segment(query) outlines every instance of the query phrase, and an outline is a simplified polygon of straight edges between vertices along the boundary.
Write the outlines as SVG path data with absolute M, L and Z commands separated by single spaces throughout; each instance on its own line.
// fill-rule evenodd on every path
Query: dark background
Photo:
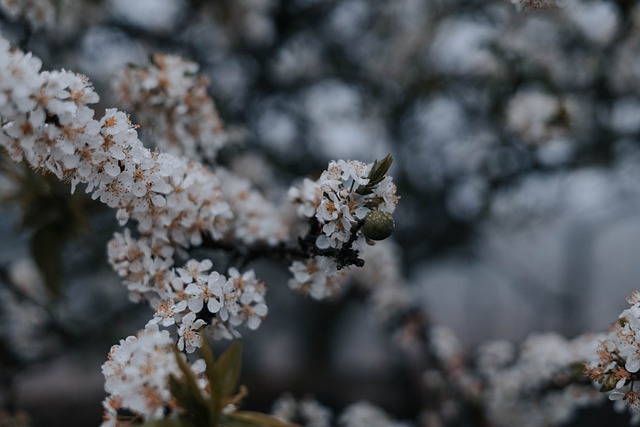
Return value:
M 604 331 L 626 305 L 624 299 L 636 286 L 640 252 L 640 56 L 640 9 L 634 1 L 570 1 L 561 8 L 519 11 L 507 1 L 348 0 L 84 1 L 61 0 L 50 27 L 31 32 L 26 24 L 0 15 L 0 34 L 42 58 L 46 69 L 66 68 L 89 75 L 102 99 L 96 111 L 118 104 L 110 82 L 126 62 L 144 63 L 150 52 L 178 53 L 198 63 L 211 82 L 210 91 L 227 126 L 247 131 L 242 145 L 224 152 L 219 160 L 275 195 L 300 176 L 317 177 L 330 159 L 347 158 L 370 162 L 391 152 L 395 160 L 391 171 L 402 198 L 395 216 L 404 277 L 416 304 L 429 312 L 434 322 L 452 326 L 470 353 L 480 342 L 503 337 L 518 342 L 533 332 L 553 330 L 570 337 L 588 331 Z M 46 309 L 3 293 L 0 359 L 6 401 L 33 414 L 34 425 L 97 425 L 103 393 L 100 369 L 110 346 L 143 326 L 150 312 L 127 302 L 126 294 L 105 262 L 105 245 L 116 226 L 112 213 L 79 195 L 71 198 L 64 187 L 38 176 L 17 183 L 3 181 L 0 259 L 4 274 L 33 270 L 28 263 L 43 224 L 69 230 L 64 239 L 51 243 L 51 252 L 61 255 L 62 277 L 57 297 L 46 297 Z M 245 333 L 245 382 L 251 391 L 246 407 L 264 410 L 285 390 L 301 396 L 308 392 L 336 410 L 364 397 L 400 419 L 413 419 L 420 405 L 411 376 L 387 331 L 375 321 L 359 293 L 349 291 L 339 300 L 322 303 L 302 299 L 288 290 L 283 266 L 254 265 L 268 282 L 270 317 L 258 331 Z M 608 408 L 587 413 L 575 423 L 600 425 L 599 415 L 610 425 L 617 419 Z M 54 205 L 70 206 L 32 224 L 20 225 L 26 211 L 50 211 Z M 149 132 L 140 134 L 150 143 L 154 136 Z

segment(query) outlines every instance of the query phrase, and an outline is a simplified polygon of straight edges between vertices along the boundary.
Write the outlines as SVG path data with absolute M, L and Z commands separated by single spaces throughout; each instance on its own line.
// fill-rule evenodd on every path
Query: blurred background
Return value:
M 244 141 L 219 161 L 252 180 L 268 194 L 278 195 L 298 177 L 316 178 L 330 160 L 341 158 L 371 162 L 390 152 L 395 157 L 391 172 L 401 195 L 394 233 L 406 282 L 416 305 L 427 309 L 434 323 L 451 326 L 469 352 L 484 341 L 503 338 L 519 342 L 532 332 L 556 331 L 569 338 L 587 331 L 603 332 L 627 305 L 624 299 L 636 287 L 640 262 L 640 5 L 631 0 L 567 0 L 559 8 L 520 8 L 505 0 L 155 0 L 25 1 L 41 13 L 26 24 L 23 16 L 9 14 L 11 1 L 2 1 L 0 34 L 43 59 L 45 69 L 65 68 L 89 75 L 102 99 L 96 111 L 119 104 L 111 82 L 126 63 L 145 64 L 151 52 L 176 53 L 198 63 L 211 83 L 210 92 L 227 127 L 241 132 Z M 100 370 L 110 346 L 141 328 L 150 316 L 148 309 L 129 303 L 124 289 L 106 263 L 105 246 L 117 226 L 113 213 L 80 194 L 71 197 L 66 186 L 13 164 L 1 154 L 0 269 L 2 308 L 0 330 L 0 400 L 30 413 L 35 426 L 99 425 L 104 383 Z M 251 389 L 247 407 L 265 410 L 285 390 L 299 397 L 308 392 L 335 409 L 365 397 L 402 419 L 412 419 L 419 404 L 386 334 L 355 291 L 328 302 L 307 301 L 288 290 L 286 266 L 254 265 L 268 284 L 269 318 L 257 332 L 246 332 L 244 383 Z

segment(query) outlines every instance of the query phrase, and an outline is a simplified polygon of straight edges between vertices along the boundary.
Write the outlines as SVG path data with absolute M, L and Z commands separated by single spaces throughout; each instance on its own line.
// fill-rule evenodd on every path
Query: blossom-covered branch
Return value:
M 601 338 L 597 354 L 590 358 L 585 365 L 585 373 L 599 386 L 600 391 L 608 393 L 609 399 L 616 402 L 620 408 L 628 408 L 632 414 L 632 421 L 636 423 L 640 422 L 640 389 L 638 385 L 640 378 L 640 291 L 634 291 L 627 299 L 631 307 L 622 311 L 618 319 L 611 327 L 607 335 Z
M 135 224 L 135 229 L 126 228 L 108 243 L 109 260 L 126 285 L 133 300 L 148 301 L 156 312 L 139 337 L 159 337 L 160 344 L 150 346 L 158 350 L 168 344 L 167 333 L 158 331 L 158 326 L 175 328 L 177 347 L 189 354 L 202 345 L 204 328 L 215 338 L 238 336 L 236 327 L 244 323 L 251 329 L 257 328 L 268 312 L 264 297 L 266 287 L 251 270 L 242 272 L 232 266 L 223 274 L 215 270 L 211 259 L 189 259 L 177 267 L 177 258 L 188 258 L 189 250 L 201 246 L 205 238 L 240 245 L 258 244 L 272 246 L 296 239 L 289 236 L 293 220 L 268 201 L 248 183 L 222 168 L 212 171 L 200 163 L 144 147 L 127 115 L 115 109 L 108 109 L 99 121 L 89 106 L 99 100 L 86 77 L 66 71 L 41 72 L 41 60 L 11 48 L 5 40 L 0 39 L 0 116 L 3 122 L 0 144 L 15 162 L 24 160 L 34 168 L 50 172 L 62 180 L 70 182 L 73 192 L 80 184 L 95 198 L 116 210 L 120 225 Z M 351 249 L 366 238 L 381 239 L 390 233 L 390 215 L 398 200 L 388 175 L 389 159 L 369 165 L 353 161 L 332 163 L 317 183 L 306 184 L 314 190 L 293 200 L 304 206 L 299 211 L 301 217 L 321 226 L 312 226 L 305 240 L 317 232 L 312 241 L 320 256 L 313 257 L 311 263 L 321 263 L 336 271 L 353 264 L 360 265 L 357 250 Z M 117 419 L 118 409 L 125 408 L 145 418 L 160 416 L 169 403 L 161 385 L 132 393 L 130 397 L 116 386 L 108 385 L 106 390 L 114 394 L 105 402 L 107 421 Z M 107 377 L 116 376 L 121 368 L 108 363 L 105 367 Z M 295 280 L 306 283 L 309 278 L 295 271 L 297 260 L 292 266 Z M 137 341 L 130 337 L 112 352 L 123 351 L 125 343 Z M 135 361 L 139 357 L 134 350 L 127 351 Z M 326 273 L 316 266 L 313 273 Z M 135 400 L 141 393 L 145 402 Z M 110 360 L 123 359 L 114 355 Z

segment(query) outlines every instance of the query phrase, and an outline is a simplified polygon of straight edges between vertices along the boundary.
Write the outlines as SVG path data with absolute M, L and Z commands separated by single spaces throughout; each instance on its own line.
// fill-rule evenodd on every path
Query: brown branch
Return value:
M 270 245 L 265 242 L 259 242 L 249 245 L 239 242 L 227 240 L 214 240 L 209 233 L 202 233 L 203 241 L 202 247 L 214 250 L 221 250 L 227 252 L 236 265 L 243 267 L 252 261 L 263 258 L 271 259 L 282 262 L 290 263 L 295 260 L 304 260 L 319 256 L 334 258 L 337 264 L 337 268 L 341 269 L 353 265 L 361 268 L 365 263 L 359 256 L 359 251 L 353 248 L 353 243 L 358 239 L 358 234 L 364 222 L 360 221 L 352 228 L 349 240 L 341 248 L 330 248 L 322 249 L 317 247 L 315 243 L 317 238 L 322 232 L 320 224 L 315 218 L 311 218 L 309 221 L 310 229 L 304 237 L 299 237 L 296 244 L 282 242 L 276 245 Z

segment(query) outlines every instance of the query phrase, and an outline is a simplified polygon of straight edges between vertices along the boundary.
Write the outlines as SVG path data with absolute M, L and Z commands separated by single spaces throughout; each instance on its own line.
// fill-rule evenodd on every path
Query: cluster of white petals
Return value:
M 70 183 L 72 191 L 79 187 L 114 210 L 121 226 L 129 225 L 108 243 L 108 259 L 135 301 L 149 303 L 155 312 L 143 332 L 114 346 L 103 368 L 110 396 L 105 400 L 105 426 L 116 425 L 119 410 L 126 409 L 146 419 L 162 417 L 172 404 L 167 385 L 168 375 L 179 375 L 171 346 L 190 354 L 202 345 L 205 333 L 216 338 L 231 338 L 238 335 L 236 328 L 241 325 L 256 330 L 268 312 L 264 297 L 267 288 L 252 270 L 240 271 L 233 266 L 219 273 L 210 259 L 190 259 L 189 250 L 207 244 L 209 248 L 257 248 L 267 252 L 290 241 L 292 223 L 286 212 L 292 205 L 271 203 L 247 181 L 218 165 L 214 171 L 195 160 L 167 152 L 146 149 L 126 112 L 107 108 L 103 117 L 97 120 L 90 105 L 100 100 L 85 76 L 66 71 L 41 71 L 41 60 L 12 48 L 0 37 L 0 145 L 15 162 L 24 161 L 35 169 L 48 172 Z M 380 175 L 373 186 L 368 185 L 374 164 L 340 160 L 332 163 L 317 181 L 305 180 L 300 188 L 291 188 L 289 196 L 300 219 L 315 222 L 311 252 L 295 252 L 290 287 L 318 299 L 337 294 L 347 274 L 334 253 L 348 246 L 356 254 L 364 248 L 365 238 L 359 228 L 371 210 L 392 214 L 398 201 L 391 177 Z M 143 69 L 132 68 L 120 82 L 131 103 L 142 102 L 151 116 L 141 118 L 169 139 L 156 142 L 161 149 L 171 150 L 170 138 L 186 144 L 177 151 L 193 158 L 213 157 L 225 139 L 213 103 L 206 95 L 204 80 L 193 77 L 198 67 L 174 57 L 156 57 L 154 66 Z M 165 127 L 150 120 L 166 121 Z
M 528 90 L 521 90 L 513 96 L 509 103 L 507 111 L 507 124 L 509 129 L 522 139 L 531 143 L 543 143 L 556 138 L 561 137 L 566 129 L 563 129 L 562 116 L 567 113 L 566 108 L 562 101 L 554 96 L 540 91 Z
M 518 11 L 529 9 L 542 9 L 556 7 L 562 7 L 566 4 L 566 0 L 511 0 L 511 4 L 512 2 Z
M 588 384 L 581 384 L 583 362 L 592 358 L 596 353 L 600 336 L 588 335 L 580 336 L 572 340 L 568 340 L 554 333 L 529 336 L 521 346 L 519 356 L 512 342 L 498 341 L 486 344 L 481 348 L 478 360 L 480 374 L 484 377 L 485 383 L 484 398 L 488 416 L 495 426 L 507 426 L 538 427 L 563 424 L 570 420 L 578 409 L 592 405 L 602 400 L 603 395 Z
M 13 19 L 24 19 L 35 29 L 53 26 L 55 19 L 55 9 L 52 0 L 0 0 L 0 11 L 6 15 Z
M 369 402 L 361 401 L 347 406 L 339 417 L 339 425 L 343 427 L 409 427 L 412 423 L 398 421 L 394 420 L 381 409 Z
M 114 427 L 118 425 L 118 411 L 125 409 L 146 420 L 163 418 L 167 409 L 175 406 L 169 387 L 169 376 L 179 379 L 183 376 L 176 359 L 176 355 L 172 349 L 174 342 L 168 331 L 151 326 L 141 331 L 135 336 L 130 336 L 111 348 L 108 359 L 102 366 L 102 371 L 105 377 L 105 389 L 110 395 L 103 401 L 104 417 L 102 427 Z M 189 365 L 198 381 L 199 386 L 203 391 L 208 383 L 204 375 L 205 365 L 203 359 Z
M 396 194 L 396 187 L 393 183 L 391 177 L 387 176 L 374 188 L 372 193 L 364 195 L 358 192 L 359 187 L 369 183 L 369 174 L 373 165 L 351 160 L 339 160 L 330 162 L 327 168 L 316 182 L 306 178 L 300 187 L 292 187 L 289 192 L 290 199 L 296 207 L 299 216 L 305 218 L 315 218 L 322 227 L 322 232 L 315 242 L 319 249 L 338 248 L 351 239 L 351 231 L 372 209 L 370 205 L 375 204 L 377 210 L 389 213 L 393 213 L 398 202 Z
M 335 424 L 344 427 L 409 427 L 411 423 L 395 421 L 381 409 L 369 402 L 363 401 L 357 402 L 345 407 L 343 411 L 337 418 L 337 424 L 332 423 L 333 414 L 330 409 L 324 406 L 312 397 L 307 396 L 297 400 L 289 393 L 281 396 L 273 405 L 272 414 L 285 422 L 296 423 L 305 427 L 330 427 Z
M 408 291 L 409 287 L 401 273 L 400 249 L 392 240 L 384 240 L 366 248 L 361 254 L 365 262 L 364 267 L 350 270 L 349 277 L 360 287 L 368 291 L 375 316 L 382 321 L 387 321 L 410 307 L 412 302 L 411 296 Z
M 248 180 L 241 178 L 229 171 L 219 167 L 216 172 L 222 183 L 221 187 L 222 197 L 226 200 L 234 214 L 232 228 L 225 237 L 234 239 L 244 244 L 249 245 L 261 242 L 274 246 L 281 242 L 288 240 L 291 232 L 287 212 L 288 207 L 285 203 L 275 204 L 266 199 L 263 194 L 255 189 Z
M 618 402 L 620 410 L 628 406 L 635 421 L 640 421 L 640 388 L 637 381 L 640 377 L 640 291 L 634 291 L 627 299 L 631 307 L 625 310 L 620 314 L 617 322 L 612 325 L 607 335 L 600 342 L 597 353 L 585 366 L 586 374 L 604 391 L 609 392 L 609 399 Z
M 297 423 L 306 427 L 330 427 L 332 424 L 331 420 L 333 415 L 331 410 L 317 401 L 312 396 L 307 396 L 297 400 L 292 394 L 285 393 L 274 402 L 271 414 L 283 421 L 291 423 Z
M 147 66 L 130 65 L 121 73 L 115 85 L 123 107 L 134 114 L 136 119 L 150 136 L 149 140 L 158 148 L 173 154 L 186 156 L 191 159 L 213 159 L 229 138 L 224 129 L 213 100 L 207 93 L 208 82 L 206 78 L 197 74 L 199 66 L 178 56 L 156 54 L 152 59 L 152 63 Z
M 251 270 L 242 272 L 232 267 L 224 275 L 216 271 L 210 259 L 189 259 L 178 265 L 176 259 L 188 259 L 188 249 L 202 245 L 205 238 L 212 241 L 243 245 L 262 244 L 267 248 L 285 241 L 290 231 L 285 215 L 244 180 L 220 167 L 214 172 L 196 161 L 144 147 L 134 126 L 124 112 L 109 108 L 98 121 L 89 105 L 99 100 L 85 76 L 64 71 L 42 72 L 40 60 L 17 50 L 12 51 L 6 41 L 0 39 L 0 116 L 3 120 L 0 144 L 14 161 L 25 161 L 34 168 L 48 171 L 71 184 L 73 191 L 80 185 L 96 199 L 115 209 L 121 225 L 134 224 L 114 236 L 107 246 L 110 263 L 123 280 L 132 300 L 148 302 L 155 311 L 146 328 L 138 337 L 129 337 L 113 348 L 103 368 L 110 396 L 105 400 L 105 426 L 115 425 L 120 410 L 126 409 L 146 419 L 162 417 L 171 404 L 166 378 L 178 373 L 170 345 L 189 353 L 201 346 L 205 330 L 216 339 L 237 336 L 236 327 L 245 323 L 251 330 L 257 328 L 268 311 L 264 298 L 266 287 Z M 375 208 L 391 213 L 396 205 L 395 187 L 387 176 L 370 194 L 361 195 L 356 192 L 359 186 L 367 184 L 371 165 L 341 161 L 332 163 L 319 180 L 311 185 L 311 197 L 304 194 L 297 200 L 298 208 L 311 203 L 315 208 L 302 218 L 314 217 L 323 228 L 317 248 L 335 248 L 351 239 L 351 232 L 371 209 L 368 205 L 375 199 Z M 345 277 L 333 257 L 315 256 L 308 260 L 296 260 L 291 268 L 294 276 L 292 287 L 319 299 L 335 293 Z M 167 78 L 165 99 L 175 92 L 185 94 L 192 81 L 180 82 L 191 71 L 187 68 Z
M 117 234 L 109 244 L 109 258 L 114 268 L 123 279 L 134 300 L 147 300 L 163 317 L 161 325 L 177 324 L 185 348 L 192 350 L 200 342 L 194 334 L 204 324 L 197 320 L 181 326 L 183 320 L 191 321 L 190 313 L 199 314 L 193 299 L 198 298 L 205 303 L 208 314 L 214 315 L 208 323 L 219 337 L 231 337 L 235 326 L 247 321 L 251 328 L 256 328 L 267 311 L 264 301 L 265 286 L 256 280 L 219 277 L 212 289 L 197 295 L 195 287 L 213 279 L 192 273 L 195 264 L 203 271 L 212 269 L 211 261 L 188 260 L 183 266 L 174 266 L 174 255 L 184 253 L 184 249 L 202 244 L 204 234 L 214 240 L 276 243 L 286 235 L 286 227 L 274 207 L 245 181 L 228 172 L 214 173 L 199 163 L 144 148 L 126 114 L 110 108 L 99 121 L 93 118 L 94 112 L 87 104 L 98 102 L 98 97 L 85 77 L 66 71 L 40 72 L 41 62 L 29 54 L 10 50 L 8 42 L 0 39 L 0 115 L 4 121 L 0 138 L 0 144 L 15 161 L 25 160 L 34 168 L 48 170 L 61 179 L 69 181 L 74 189 L 81 183 L 95 198 L 117 210 L 117 216 L 122 226 L 134 219 L 139 236 L 135 239 L 129 229 Z M 248 283 L 243 289 L 235 288 L 236 283 Z
M 320 300 L 337 294 L 340 290 L 346 278 L 346 272 L 343 270 L 338 270 L 335 259 L 323 256 L 317 256 L 303 261 L 294 261 L 289 269 L 293 276 L 289 281 L 289 287 L 294 290 L 304 295 L 308 295 L 315 299 Z
M 348 244 L 357 250 L 362 250 L 365 239 L 359 229 L 368 213 L 374 209 L 391 214 L 394 210 L 399 199 L 396 195 L 396 188 L 390 176 L 386 176 L 366 194 L 361 194 L 358 190 L 369 183 L 369 175 L 374 164 L 370 164 L 349 160 L 330 161 L 327 168 L 316 182 L 306 178 L 299 186 L 290 187 L 289 198 L 300 218 L 315 221 L 320 229 L 315 245 L 319 250 L 339 249 Z M 290 288 L 319 299 L 334 295 L 339 291 L 346 276 L 333 257 L 319 255 L 304 261 L 294 261 L 289 269 L 293 276 L 289 283 Z

